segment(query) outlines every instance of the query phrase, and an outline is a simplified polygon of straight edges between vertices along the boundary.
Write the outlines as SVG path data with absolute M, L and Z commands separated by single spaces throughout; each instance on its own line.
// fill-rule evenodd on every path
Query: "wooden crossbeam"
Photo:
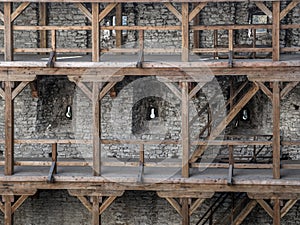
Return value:
M 88 211 L 92 212 L 92 205 L 85 196 L 77 196 L 77 197 L 80 201 L 88 210 Z
M 208 192 L 194 191 L 190 191 L 184 190 L 186 191 L 179 191 L 174 190 L 170 191 L 158 191 L 157 194 L 159 197 L 164 198 L 191 198 L 204 199 L 211 198 L 214 194 L 214 192 Z
M 4 100 L 5 96 L 5 92 L 1 87 L 0 89 L 0 95 Z
M 99 95 L 99 100 L 100 100 L 114 87 L 117 82 L 110 82 L 104 86 Z
M 28 85 L 29 81 L 24 81 L 22 82 L 13 90 L 12 95 L 12 99 L 15 99 L 16 96 Z
M 190 207 L 189 215 L 191 216 L 201 205 L 205 200 L 206 199 L 199 199 L 201 198 L 195 200 L 195 201 Z
M 282 208 L 280 212 L 281 216 L 281 218 L 283 218 L 295 204 L 298 200 L 299 199 L 292 199 L 286 202 L 286 203 Z
M 280 20 L 281 20 L 294 8 L 299 4 L 299 1 L 294 1 L 290 2 L 288 6 L 283 10 L 280 12 Z
M 92 13 L 81 3 L 74 3 L 75 6 L 89 19 L 89 21 L 93 22 L 92 21 Z
M 82 91 L 91 101 L 92 97 L 92 91 L 86 86 L 87 85 L 81 82 L 76 82 L 76 84 Z
M 262 2 L 255 2 L 256 6 L 263 12 L 271 19 L 272 19 L 272 13 L 270 9 Z
M 178 88 L 173 84 L 168 82 L 164 82 L 164 83 L 172 92 L 177 98 L 181 99 L 182 96 L 181 95 L 180 89 L 179 91 Z
M 0 19 L 3 23 L 4 21 L 4 15 L 2 11 L 0 9 Z
M 263 82 L 255 82 L 260 88 L 267 97 L 272 101 L 273 97 L 273 94 L 271 90 L 267 87 L 265 85 Z
M 113 202 L 117 197 L 118 196 L 109 196 L 101 205 L 99 211 L 100 216 Z
M 283 98 L 290 93 L 290 91 L 294 89 L 299 83 L 298 81 L 294 81 L 296 82 L 291 82 L 286 85 L 281 91 L 280 93 L 280 97 Z
M 30 195 L 23 195 L 21 196 L 20 196 L 16 202 L 12 205 L 12 213 L 14 213 L 26 200 L 29 196 Z
M 190 91 L 189 95 L 189 99 L 192 99 L 200 90 L 205 84 L 206 83 L 199 83 Z
M 181 23 L 182 19 L 182 16 L 180 12 L 172 5 L 172 3 L 167 2 L 165 3 L 164 4 L 170 12 L 172 12 L 177 18 Z
M 13 22 L 26 8 L 32 3 L 28 2 L 24 2 L 20 4 L 16 10 L 12 13 L 11 18 L 11 22 Z
M 114 8 L 120 3 L 112 3 L 108 4 L 105 8 L 106 9 L 103 9 L 99 15 L 99 22 L 101 22 Z
M 226 127 L 235 117 L 240 111 L 252 98 L 257 92 L 259 89 L 258 84 L 257 86 L 254 82 L 253 85 L 249 90 L 237 104 L 232 108 L 228 114 L 221 122 L 211 133 L 211 134 L 208 139 L 208 141 L 214 140 Z M 195 150 L 190 159 L 190 163 L 192 163 L 196 162 L 199 156 L 201 156 L 207 147 L 207 145 L 203 145 L 199 147 L 199 148 Z
M 272 218 L 274 217 L 274 212 L 272 208 L 270 206 L 265 200 L 261 199 L 258 199 L 256 200 L 262 208 L 266 211 L 268 215 Z
M 235 225 L 240 225 L 255 207 L 257 205 L 257 201 L 255 200 L 251 200 L 244 208 L 234 221 L 232 224 Z
M 207 4 L 207 2 L 201 2 L 203 3 L 199 3 L 193 10 L 189 15 L 189 22 L 191 22 L 199 13 Z
M 182 215 L 182 210 L 180 204 L 173 198 L 166 198 L 166 199 L 170 204 L 177 212 L 181 217 Z

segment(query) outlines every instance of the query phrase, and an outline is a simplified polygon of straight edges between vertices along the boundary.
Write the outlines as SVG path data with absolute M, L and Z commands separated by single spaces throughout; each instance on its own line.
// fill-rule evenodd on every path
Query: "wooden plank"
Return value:
M 89 201 L 88 201 L 86 197 L 82 196 L 77 196 L 77 197 L 84 206 L 91 212 L 93 211 L 93 207 Z
M 68 190 L 69 194 L 72 196 L 77 196 L 75 197 L 82 196 L 96 196 L 100 197 L 109 196 L 118 196 L 118 197 L 123 195 L 124 193 L 124 191 L 107 190 L 103 190 L 95 188 L 93 189 L 72 189 Z
M 12 98 L 13 100 L 16 96 L 17 97 L 18 94 L 26 87 L 29 82 L 30 81 L 25 81 L 21 82 L 13 91 L 12 94 Z
M 266 87 L 264 83 L 262 82 L 256 81 L 258 82 L 254 81 L 260 88 L 267 97 L 272 101 L 273 99 L 273 94 L 270 90 L 270 89 Z
M 274 212 L 272 208 L 270 206 L 265 200 L 261 199 L 258 199 L 256 200 L 262 208 L 266 211 L 268 215 L 272 218 L 274 217 Z
M 295 200 L 300 198 L 300 194 L 298 193 L 280 193 L 282 192 L 275 193 L 269 192 L 271 193 L 247 193 L 249 198 L 252 199 L 274 199 L 278 198 L 282 200 L 286 200 L 290 199 Z
M 16 19 L 17 19 L 18 16 L 32 3 L 28 2 L 24 2 L 22 3 L 18 6 L 18 7 L 11 15 L 11 22 L 12 22 Z
M 12 213 L 14 213 L 26 200 L 29 196 L 27 195 L 23 195 L 19 197 L 17 201 L 13 204 L 12 209 Z
M 92 3 L 92 61 L 95 62 L 99 62 L 100 60 L 100 33 L 99 14 L 99 3 Z
M 273 225 L 280 225 L 281 217 L 280 202 L 280 201 L 278 198 L 274 200 L 274 206 L 273 211 L 274 213 L 273 216 L 274 214 L 273 219 Z
M 47 24 L 47 3 L 38 3 L 39 5 L 39 25 L 44 26 L 48 25 Z M 39 48 L 47 48 L 47 32 L 45 30 L 41 30 L 40 32 L 39 30 Z
M 99 211 L 100 215 L 109 207 L 118 196 L 109 196 L 101 205 Z
M 13 108 L 12 89 L 11 82 L 7 81 L 5 83 L 5 175 L 12 175 L 14 172 L 14 143 L 13 145 L 14 140 L 13 123 L 14 125 L 13 118 Z
M 112 3 L 108 4 L 105 8 L 106 9 L 103 9 L 99 15 L 99 17 L 98 21 L 101 22 L 114 8 L 120 3 Z
M 4 60 L 7 61 L 13 61 L 13 30 L 12 26 L 11 19 L 12 3 L 8 2 L 5 2 L 4 5 Z
M 100 112 L 101 114 L 100 107 L 99 94 L 100 90 L 100 86 L 101 84 L 97 82 L 93 82 L 92 99 L 93 108 L 92 112 L 93 118 L 93 165 L 93 172 L 94 176 L 100 176 L 101 174 L 101 144 L 100 140 L 101 134 L 101 124 L 100 126 L 101 121 Z
M 202 199 L 198 198 L 199 199 L 195 199 L 197 200 L 191 205 L 189 213 L 190 216 L 198 209 L 205 200 L 206 199 Z
M 119 83 L 117 82 L 109 82 L 109 83 L 105 85 L 103 89 L 101 91 L 99 97 L 99 101 L 114 87 L 116 83 Z
M 191 22 L 199 13 L 207 4 L 207 2 L 201 2 L 203 3 L 199 3 L 193 10 L 189 15 L 189 22 Z
M 235 225 L 240 225 L 255 207 L 257 204 L 258 203 L 254 200 L 251 200 L 244 208 L 241 212 L 233 222 L 232 224 Z
M 297 81 L 295 82 L 291 82 L 286 85 L 281 91 L 280 93 L 280 97 L 283 98 L 292 90 L 300 83 Z
M 273 82 L 273 99 L 272 103 L 273 107 L 273 143 L 272 147 L 273 151 L 273 178 L 276 179 L 280 179 L 280 95 L 279 82 Z
M 182 225 L 190 225 L 190 221 L 189 208 L 189 199 L 187 198 L 183 198 L 182 201 Z
M 177 212 L 180 216 L 182 216 L 182 212 L 181 207 L 177 201 L 173 198 L 166 198 L 166 199 L 170 204 Z
M 100 225 L 101 223 L 101 215 L 99 214 L 100 202 L 100 197 L 96 196 L 93 196 L 92 199 L 93 204 L 92 207 L 92 225 Z
M 278 2 L 273 2 L 273 11 L 272 30 L 272 46 L 273 50 L 272 53 L 272 57 L 273 61 L 279 61 L 280 59 L 280 1 L 276 1 Z
M 182 150 L 182 177 L 187 178 L 189 177 L 189 154 L 190 148 L 189 129 L 189 100 L 188 87 L 188 83 L 183 81 L 182 86 L 182 93 L 181 112 L 182 113 L 181 120 L 182 121 L 181 128 Z
M 280 213 L 282 219 L 296 203 L 298 200 L 299 199 L 292 199 L 288 201 L 281 210 Z
M 214 192 L 210 192 L 194 191 L 184 190 L 186 191 L 179 191 L 173 190 L 171 191 L 158 191 L 157 194 L 159 197 L 164 198 L 191 198 L 206 199 L 211 198 L 214 194 Z
M 232 109 L 228 114 L 221 122 L 211 133 L 211 134 L 208 139 L 208 141 L 211 141 L 215 139 L 226 127 L 235 117 L 240 111 L 250 100 L 257 92 L 259 89 L 259 87 L 255 84 L 253 84 L 252 88 L 248 91 Z M 202 154 L 205 150 L 207 146 L 208 145 L 202 145 L 197 149 L 195 150 L 190 159 L 190 163 L 193 163 L 197 161 L 198 157 L 202 155 Z
M 288 6 L 280 12 L 280 20 L 281 20 L 294 8 L 299 4 L 299 1 L 293 1 L 291 2 L 290 2 Z
M 187 3 L 182 3 L 182 25 L 181 29 L 182 41 L 182 53 L 181 60 L 184 62 L 188 62 L 189 60 L 189 17 L 189 4 Z
M 263 12 L 271 19 L 272 19 L 272 13 L 270 9 L 262 2 L 255 2 L 256 6 Z
M 92 22 L 92 13 L 81 3 L 74 3 L 75 6 L 88 18 L 88 20 Z
M 119 3 L 116 7 L 115 23 L 117 23 L 114 25 L 118 26 L 122 26 L 122 3 Z M 119 30 L 114 31 L 116 32 L 116 48 L 121 48 L 122 44 L 122 32 L 123 31 Z
M 12 225 L 13 223 L 13 217 L 12 208 L 13 196 L 3 196 L 4 204 L 4 225 Z
M 189 95 L 189 99 L 192 99 L 200 90 L 206 83 L 199 83 L 190 91 Z
M 91 90 L 83 83 L 81 82 L 76 82 L 76 84 L 82 91 L 91 101 L 92 99 L 92 94 Z
M 169 11 L 173 13 L 180 22 L 182 21 L 182 16 L 178 10 L 172 5 L 173 4 L 169 2 L 165 2 L 164 4 Z

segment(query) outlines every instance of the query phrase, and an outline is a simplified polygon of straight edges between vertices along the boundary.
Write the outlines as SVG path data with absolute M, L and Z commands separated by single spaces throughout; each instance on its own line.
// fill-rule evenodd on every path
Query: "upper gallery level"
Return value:
M 49 1 L 45 3 L 41 1 L 20 2 L 15 1 L 0 3 L 0 67 L 91 67 L 95 66 L 108 67 L 161 67 L 161 62 L 171 65 L 186 67 L 200 67 L 204 65 L 211 67 L 258 67 L 299 66 L 300 6 L 299 1 L 211 1 L 183 2 L 159 2 L 154 1 L 150 3 L 136 2 L 109 2 Z M 216 71 L 222 75 L 232 72 Z

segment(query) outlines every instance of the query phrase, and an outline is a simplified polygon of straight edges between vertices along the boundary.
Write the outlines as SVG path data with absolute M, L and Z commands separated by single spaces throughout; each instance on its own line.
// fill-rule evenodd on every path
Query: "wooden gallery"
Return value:
M 256 0 L 174 0 L 170 1 L 76 0 L 0 0 L 0 224 L 35 225 L 43 224 L 142 225 L 213 225 L 300 224 L 300 132 L 300 1 Z

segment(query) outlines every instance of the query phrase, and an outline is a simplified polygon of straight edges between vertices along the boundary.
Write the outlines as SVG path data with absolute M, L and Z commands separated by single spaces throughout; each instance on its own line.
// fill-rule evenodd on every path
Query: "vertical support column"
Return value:
M 3 196 L 4 206 L 4 225 L 11 225 L 13 224 L 13 220 L 12 205 L 13 200 L 14 202 L 14 198 L 13 196 L 5 195 L 7 196 Z
M 273 220 L 273 225 L 280 225 L 281 215 L 280 203 L 280 199 L 279 198 L 275 198 L 277 199 L 274 199 L 274 204 L 273 213 L 274 211 Z
M 182 177 L 187 178 L 189 177 L 189 149 L 190 145 L 189 140 L 189 102 L 188 83 L 186 82 L 182 82 L 182 102 L 181 106 L 182 116 L 181 120 L 182 122 L 182 132 L 181 130 L 182 140 Z
M 194 48 L 199 48 L 200 46 L 200 31 L 198 30 L 196 31 L 195 29 L 193 35 Z M 196 15 L 193 21 L 193 25 L 195 26 L 199 25 L 200 22 L 199 15 L 200 14 Z M 197 6 L 197 3 L 193 3 L 194 7 Z
M 277 61 L 280 60 L 280 1 L 275 1 L 277 2 L 273 2 L 273 9 L 272 18 L 273 22 L 272 23 L 272 48 L 273 46 L 272 57 L 273 61 Z
M 99 210 L 100 206 L 99 208 L 100 203 L 99 198 L 98 196 L 93 196 L 92 199 L 93 203 L 92 208 L 92 225 L 100 225 L 101 223 L 100 208 Z
M 13 61 L 13 32 L 11 20 L 12 5 L 13 4 L 9 2 L 5 2 L 4 5 L 4 60 L 7 61 Z
M 189 208 L 189 199 L 187 198 L 183 198 L 182 201 L 182 225 L 189 225 L 190 223 Z
M 273 82 L 273 130 L 273 146 L 272 144 L 273 152 L 273 178 L 276 179 L 280 179 L 280 95 L 279 82 L 277 82 L 279 81 Z
M 182 30 L 181 28 L 182 34 L 182 57 L 181 57 L 183 62 L 185 62 L 189 61 L 189 7 L 188 3 L 182 3 Z
M 11 82 L 6 80 L 5 85 L 5 175 L 12 175 L 14 172 L 14 140 L 13 121 L 13 108 L 12 89 Z
M 47 3 L 39 3 L 39 25 L 42 26 L 46 26 L 47 24 Z M 40 30 L 39 33 L 40 40 L 39 41 L 40 48 L 47 48 L 47 34 L 46 30 Z
M 99 3 L 92 3 L 92 61 L 95 62 L 101 61 L 100 60 L 100 33 L 99 14 Z
M 100 85 L 98 82 L 93 82 L 92 98 L 93 110 L 92 112 L 93 116 L 93 170 L 94 176 L 100 176 L 101 174 L 101 145 L 100 143 L 101 129 L 100 120 L 101 122 L 100 109 L 100 103 L 99 99 Z
M 52 146 L 52 162 L 55 162 L 54 172 L 52 173 L 56 174 L 57 172 L 57 143 L 53 143 Z
M 122 24 L 122 3 L 119 3 L 116 7 L 116 26 L 121 26 Z M 122 31 L 120 30 L 116 30 L 116 48 L 120 48 L 122 44 Z

